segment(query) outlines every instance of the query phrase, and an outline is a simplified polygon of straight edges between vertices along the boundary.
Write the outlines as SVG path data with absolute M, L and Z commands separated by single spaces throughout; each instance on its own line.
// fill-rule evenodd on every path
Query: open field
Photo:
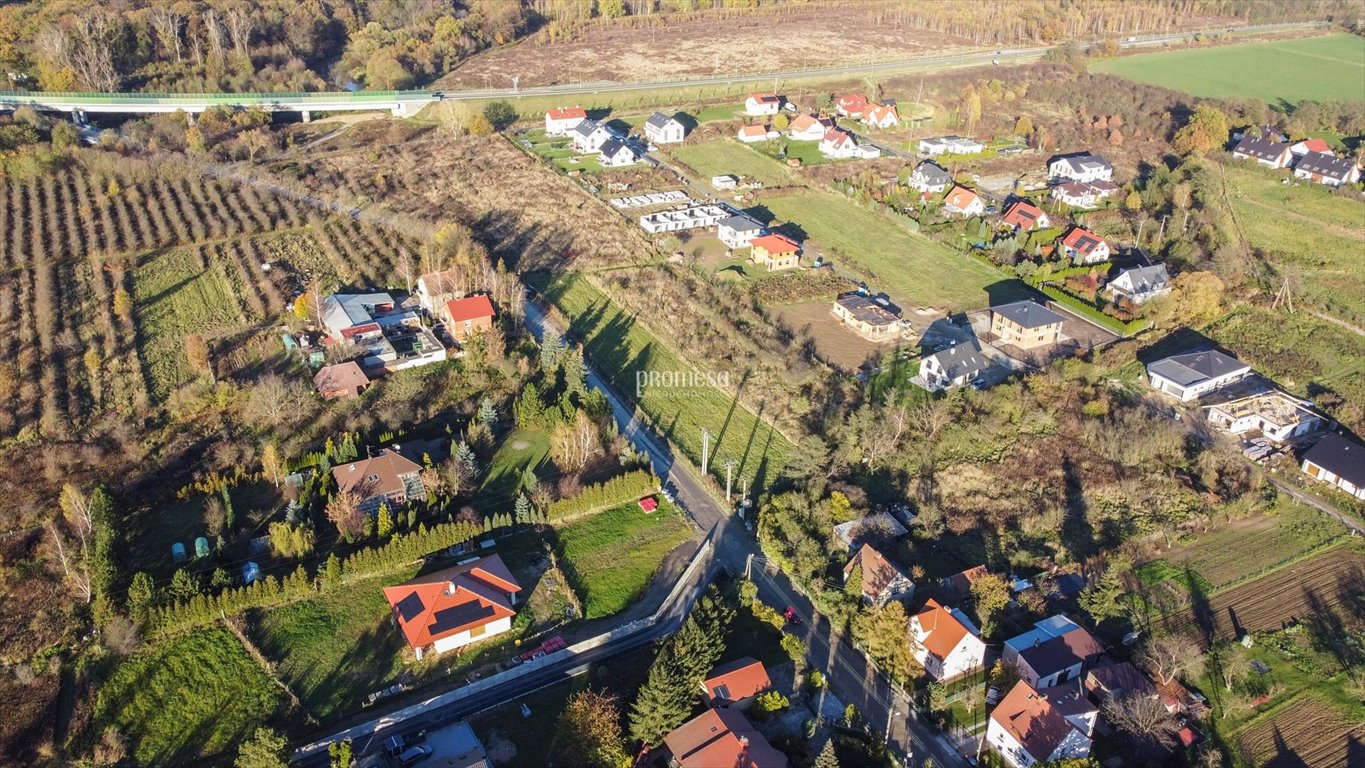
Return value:
M 585 618 L 591 619 L 614 614 L 624 609 L 645 590 L 666 555 L 692 536 L 692 529 L 675 507 L 661 500 L 659 508 L 652 514 L 645 514 L 635 503 L 601 513 L 570 524 L 558 530 L 558 545 L 561 569 L 583 603 Z
M 775 160 L 735 140 L 723 139 L 702 143 L 679 146 L 668 150 L 669 155 L 691 168 L 704 182 L 715 176 L 729 174 L 750 178 L 761 182 L 766 186 L 780 186 L 791 182 L 790 172 Z
M 1266 254 L 1280 271 L 1297 273 L 1301 283 L 1294 296 L 1296 301 L 1358 326 L 1365 326 L 1365 266 L 1357 256 L 1365 249 L 1365 206 L 1359 201 L 1334 195 L 1322 186 L 1305 182 L 1283 185 L 1284 171 L 1273 175 L 1230 162 L 1225 167 L 1229 202 L 1243 236 L 1252 246 Z
M 658 431 L 675 444 L 696 464 L 701 462 L 702 428 L 711 430 L 711 471 L 732 459 L 736 461 L 736 477 L 748 477 L 761 487 L 775 479 L 794 447 L 777 429 L 739 403 L 737 397 L 721 389 L 703 384 L 696 387 L 645 386 L 639 392 L 638 403 Z M 579 273 L 568 273 L 552 278 L 542 272 L 526 276 L 527 281 L 541 292 L 570 320 L 569 332 L 584 345 L 591 364 L 625 396 L 636 397 L 636 375 L 652 372 L 686 372 L 700 370 L 674 354 L 634 318 L 626 314 Z M 743 381 L 732 381 L 732 386 L 743 387 Z
M 905 227 L 836 195 L 813 191 L 767 196 L 760 197 L 760 213 L 763 208 L 784 224 L 777 228 L 807 241 L 805 249 L 808 259 L 821 252 L 851 269 L 865 274 L 875 290 L 885 289 L 895 301 L 956 311 L 983 307 L 1000 300 L 998 294 L 1012 291 L 1012 281 L 983 264 L 909 231 Z
M 1241 731 L 1238 738 L 1243 756 L 1250 758 L 1253 764 L 1267 768 L 1294 768 L 1302 766 L 1317 768 L 1345 768 L 1358 764 L 1365 751 L 1365 725 L 1348 713 L 1311 695 L 1298 698 L 1273 716 Z
M 235 748 L 261 723 L 269 721 L 280 709 L 283 697 L 228 629 L 216 625 L 172 639 L 141 652 L 119 666 L 99 692 L 95 719 L 102 725 L 115 728 L 129 740 L 130 752 L 142 766 L 188 765 Z
M 1291 106 L 1302 100 L 1360 100 L 1365 92 L 1365 39 L 1346 34 L 1319 37 L 1240 44 L 1210 48 L 1134 55 L 1096 61 L 1091 64 L 1092 71 L 1117 75 L 1140 82 L 1168 87 L 1202 97 L 1249 97 L 1263 100 L 1274 106 Z
M 480 485 L 480 491 L 471 501 L 472 506 L 483 516 L 508 509 L 519 488 L 522 475 L 526 469 L 539 470 L 549 454 L 549 436 L 541 430 L 524 429 L 511 432 L 503 438 L 492 458 Z
M 1260 632 L 1278 629 L 1287 622 L 1303 618 L 1340 603 L 1358 600 L 1358 596 L 1365 593 L 1365 556 L 1356 545 L 1342 545 L 1256 580 L 1196 602 L 1194 607 L 1164 619 L 1166 629 L 1231 640 L 1243 632 Z
M 869 3 L 866 8 L 782 8 L 775 12 L 732 14 L 698 14 L 689 19 L 670 19 L 668 28 L 601 24 L 586 27 L 569 42 L 550 43 L 540 34 L 520 43 L 471 58 L 433 87 L 441 89 L 509 87 L 516 75 L 522 87 L 570 82 L 659 80 L 783 70 L 831 65 L 846 62 L 908 58 L 933 52 L 965 51 L 972 43 L 961 38 L 885 23 L 881 3 Z

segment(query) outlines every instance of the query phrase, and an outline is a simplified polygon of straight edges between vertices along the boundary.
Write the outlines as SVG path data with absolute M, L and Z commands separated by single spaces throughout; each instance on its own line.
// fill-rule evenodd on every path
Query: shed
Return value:
M 208 538 L 201 536 L 196 538 L 194 543 L 196 555 L 196 558 L 207 558 L 210 554 L 210 548 Z
M 179 563 L 184 563 L 187 559 L 187 553 L 185 544 L 178 542 L 172 544 L 171 551 L 174 562 Z
M 638 504 L 643 511 L 647 513 L 651 513 L 657 509 L 658 503 L 654 497 L 650 496 L 639 500 Z
M 261 578 L 261 572 L 258 564 L 253 561 L 248 561 L 242 568 L 243 585 L 249 585 Z
M 286 332 L 281 335 L 281 339 L 286 353 L 291 353 L 295 351 L 299 348 L 298 342 L 291 333 Z

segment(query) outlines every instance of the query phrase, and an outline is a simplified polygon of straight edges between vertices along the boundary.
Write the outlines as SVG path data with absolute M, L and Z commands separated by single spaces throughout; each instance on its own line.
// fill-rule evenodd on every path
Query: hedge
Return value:
M 1039 285 L 1038 289 L 1068 310 L 1092 320 L 1099 325 L 1122 337 L 1127 337 L 1147 327 L 1148 323 L 1145 319 L 1140 318 L 1125 322 L 1120 321 L 1103 313 L 1080 299 L 1052 285 Z
M 636 470 L 587 487 L 574 497 L 559 500 L 550 504 L 547 517 L 552 522 L 570 517 L 604 511 L 639 499 L 657 491 L 658 483 L 653 474 L 645 470 Z

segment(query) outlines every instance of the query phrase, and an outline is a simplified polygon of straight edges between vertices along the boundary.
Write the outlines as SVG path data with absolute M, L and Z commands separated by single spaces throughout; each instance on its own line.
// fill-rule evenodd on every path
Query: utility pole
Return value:
M 1162 217 L 1162 221 L 1161 228 L 1158 239 L 1160 241 L 1164 240 L 1164 232 L 1169 215 L 1167 215 Z
M 704 475 L 707 473 L 707 469 L 709 465 L 709 451 L 710 433 L 708 429 L 702 428 L 702 434 L 703 448 L 702 465 L 701 469 Z
M 744 572 L 744 576 L 746 580 L 751 580 L 752 565 L 754 556 L 751 552 L 746 557 Z
M 727 460 L 724 465 L 726 470 L 726 487 L 727 505 L 731 503 L 732 471 L 737 462 L 733 460 Z
M 1140 224 L 1136 240 L 1137 243 L 1140 247 L 1142 243 L 1142 232 L 1145 227 L 1146 219 L 1145 217 L 1140 220 Z

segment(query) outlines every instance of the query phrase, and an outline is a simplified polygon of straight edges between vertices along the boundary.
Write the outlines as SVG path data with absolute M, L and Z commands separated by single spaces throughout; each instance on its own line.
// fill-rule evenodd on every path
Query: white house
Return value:
M 1090 633 L 1063 615 L 1058 615 L 1036 622 L 1033 629 L 1005 641 L 1002 656 L 1004 663 L 1015 667 L 1023 681 L 1036 688 L 1046 688 L 1081 679 L 1083 671 L 1103 653 L 1103 648 Z
M 1247 136 L 1241 139 L 1232 152 L 1233 157 L 1239 159 L 1249 159 L 1269 168 L 1278 169 L 1288 167 L 1293 156 L 1289 144 L 1258 137 Z
M 612 131 L 608 130 L 604 125 L 592 120 L 585 119 L 573 127 L 570 131 L 573 147 L 576 151 L 584 153 L 595 153 L 599 151 L 603 144 L 612 139 L 616 138 Z
M 923 161 L 915 168 L 910 177 L 909 186 L 923 193 L 932 194 L 942 193 L 953 181 L 948 171 L 931 161 Z
M 987 366 L 975 344 L 971 342 L 963 342 L 921 358 L 918 378 L 925 388 L 934 392 L 967 385 L 977 378 Z
M 839 98 L 836 103 L 836 110 L 839 115 L 859 119 L 863 117 L 872 104 L 868 98 L 861 94 L 850 94 Z
M 943 204 L 943 212 L 950 215 L 960 215 L 964 217 L 978 216 L 985 213 L 985 205 L 981 198 L 975 192 L 964 187 L 957 186 L 945 198 Z
M 1109 162 L 1100 156 L 1089 153 L 1079 153 L 1071 155 L 1054 157 L 1049 164 L 1049 178 L 1054 180 L 1061 179 L 1084 182 L 1112 181 L 1113 167 Z
M 644 132 L 649 141 L 658 144 L 679 143 L 684 140 L 686 132 L 685 125 L 675 117 L 657 111 L 646 120 L 644 127 Z
M 737 137 L 741 142 L 748 143 L 754 143 L 777 138 L 781 135 L 778 132 L 769 130 L 768 126 L 760 125 L 750 125 L 740 127 L 737 133 Z
M 702 228 L 715 225 L 730 215 L 730 211 L 721 206 L 709 204 L 694 206 L 681 210 L 665 211 L 642 215 L 639 220 L 641 227 L 651 234 Z
M 828 130 L 833 127 L 833 120 L 821 119 L 809 114 L 799 114 L 791 120 L 788 127 L 788 137 L 793 140 L 808 141 L 820 141 Z
M 1090 754 L 1093 734 L 1098 718 L 1098 708 L 1088 700 L 1080 683 L 1038 690 L 1020 680 L 992 712 L 987 726 L 986 741 L 1012 768 L 1029 768 L 1038 763 L 1087 758 Z
M 937 156 L 947 154 L 975 154 L 984 150 L 985 145 L 975 140 L 957 136 L 944 136 L 946 137 L 928 138 L 920 140 L 918 145 L 920 153 L 931 156 Z
M 738 249 L 749 247 L 751 241 L 763 234 L 763 227 L 759 222 L 744 214 L 735 214 L 719 222 L 717 232 L 719 238 L 729 249 Z
M 1302 471 L 1312 477 L 1335 486 L 1341 491 L 1358 499 L 1365 500 L 1365 447 L 1334 433 L 1325 436 L 1304 454 L 1301 466 Z
M 565 135 L 576 126 L 587 118 L 586 111 L 579 107 L 563 107 L 549 110 L 545 114 L 545 131 L 548 136 L 560 136 Z
M 1072 259 L 1076 264 L 1094 264 L 1106 261 L 1111 257 L 1111 248 L 1103 238 L 1080 227 L 1074 227 L 1063 237 L 1058 239 L 1059 249 L 1065 257 Z
M 635 150 L 626 142 L 618 138 L 612 137 L 601 144 L 598 149 L 600 164 L 605 167 L 622 167 L 636 163 L 639 158 Z
M 898 111 L 894 105 L 883 105 L 879 104 L 869 108 L 863 115 L 862 122 L 870 127 L 886 129 L 896 126 L 899 122 Z
M 1361 170 L 1353 160 L 1336 157 L 1328 153 L 1311 152 L 1304 155 L 1293 168 L 1296 177 L 1335 187 L 1358 182 L 1361 177 Z
M 780 111 L 783 100 L 783 96 L 773 93 L 753 93 L 748 96 L 745 103 L 745 110 L 747 115 L 756 116 L 776 115 Z
M 1326 421 L 1314 411 L 1311 403 L 1291 396 L 1279 390 L 1270 389 L 1245 396 L 1206 406 L 1206 414 L 1209 422 L 1225 432 L 1237 436 L 1255 432 L 1275 443 L 1281 444 L 1322 429 L 1326 426 Z
M 1105 291 L 1111 295 L 1115 301 L 1124 300 L 1139 305 L 1149 300 L 1170 294 L 1171 288 L 1171 281 L 1165 265 L 1159 264 L 1153 266 L 1125 269 L 1105 286 Z
M 820 152 L 827 157 L 836 158 L 848 158 L 861 156 L 853 134 L 840 128 L 831 128 L 824 132 L 819 145 Z
M 869 604 L 879 606 L 896 599 L 908 600 L 913 596 L 915 585 L 900 567 L 886 558 L 883 554 L 870 545 L 865 544 L 850 558 L 843 570 L 846 585 L 855 572 L 860 573 L 861 582 L 859 586 L 862 597 Z
M 916 659 L 932 678 L 939 681 L 953 679 L 981 668 L 984 663 L 986 647 L 972 621 L 960 609 L 948 609 L 931 598 L 921 610 L 908 621 L 911 649 Z
M 1185 353 L 1160 360 L 1146 366 L 1149 384 L 1152 388 L 1175 397 L 1183 402 L 1189 401 L 1251 375 L 1253 369 L 1235 358 L 1216 351 L 1211 351 Z
M 1098 181 L 1094 182 L 1069 182 L 1058 184 L 1051 189 L 1050 195 L 1053 199 L 1073 207 L 1087 209 L 1093 209 L 1102 201 L 1112 196 L 1121 188 L 1117 185 L 1108 181 Z
M 440 654 L 509 631 L 515 612 L 516 594 L 522 588 L 497 554 L 421 576 L 400 585 L 383 588 L 384 594 L 391 607 L 393 621 L 399 628 L 418 659 L 430 653 Z

